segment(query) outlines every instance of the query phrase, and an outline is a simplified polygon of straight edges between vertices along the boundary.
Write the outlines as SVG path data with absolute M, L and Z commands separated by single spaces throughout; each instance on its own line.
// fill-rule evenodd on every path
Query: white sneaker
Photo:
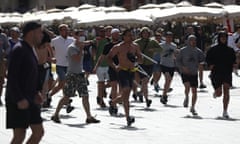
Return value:
M 226 110 L 225 112 L 224 110 L 223 114 L 223 118 L 228 119 L 229 119 L 229 116 Z

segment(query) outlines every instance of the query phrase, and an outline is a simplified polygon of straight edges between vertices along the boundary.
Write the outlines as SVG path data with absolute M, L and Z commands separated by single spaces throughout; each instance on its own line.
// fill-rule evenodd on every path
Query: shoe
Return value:
M 197 116 L 198 114 L 194 108 L 192 107 L 191 106 L 190 112 L 191 112 L 193 116 Z
M 229 116 L 226 110 L 225 112 L 224 110 L 223 114 L 223 118 L 228 119 L 229 119 Z
M 167 97 L 168 96 L 161 96 L 160 101 L 162 104 L 167 104 L 167 100 L 168 102 Z
M 183 104 L 183 105 L 186 109 L 188 107 L 189 99 L 188 97 L 185 97 Z
M 151 106 L 152 100 L 148 99 L 146 101 L 146 106 L 149 107 Z
M 137 96 L 134 92 L 132 95 L 132 96 L 135 102 L 136 100 L 137 102 Z
M 100 105 L 101 108 L 105 108 L 106 106 L 106 105 L 101 97 L 97 96 L 97 104 Z
M 70 105 L 69 104 L 66 108 L 66 112 L 69 113 L 73 111 L 74 109 L 74 107 Z
M 138 95 L 140 103 L 141 102 L 143 102 L 143 96 L 140 92 Z
M 58 116 L 52 116 L 51 119 L 53 121 L 56 123 L 61 123 L 61 122 Z
M 109 102 L 109 113 L 111 116 L 116 115 L 117 115 L 118 110 L 117 107 L 113 106 L 112 101 L 111 99 Z
M 131 124 L 135 122 L 135 118 L 134 117 L 130 117 L 130 115 L 127 119 L 127 126 L 131 126 Z
M 0 100 L 0 106 L 3 106 L 3 103 L 1 99 Z
M 93 117 L 89 118 L 87 118 L 86 121 L 86 123 L 90 124 L 91 123 L 99 123 L 101 121 L 99 120 L 98 120 Z
M 154 90 L 158 93 L 160 88 L 158 84 L 155 84 L 154 86 Z
M 150 85 L 153 85 L 154 80 L 152 79 L 151 78 Z
M 200 84 L 199 88 L 202 89 L 206 88 L 206 85 L 204 84 Z
M 169 92 L 173 91 L 173 88 L 169 88 L 168 91 Z
M 45 102 L 44 102 L 42 106 L 43 108 L 47 108 L 51 107 L 51 101 L 52 101 L 50 97 L 49 96 Z

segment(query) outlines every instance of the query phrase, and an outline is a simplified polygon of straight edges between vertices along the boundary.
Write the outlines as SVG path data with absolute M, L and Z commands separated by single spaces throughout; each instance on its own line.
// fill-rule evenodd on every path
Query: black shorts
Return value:
M 146 75 L 142 73 L 140 72 L 139 71 L 140 75 L 140 79 L 150 76 L 148 77 L 152 77 L 151 76 L 153 72 L 153 65 L 142 65 L 141 63 L 140 67 L 148 74 Z M 140 68 L 140 70 L 141 70 L 141 69 Z M 147 76 L 147 75 L 148 75 L 148 76 Z
M 43 120 L 42 120 L 41 116 L 40 105 L 32 104 L 29 105 L 29 108 L 23 110 L 19 109 L 18 109 L 16 104 L 7 104 L 6 107 L 6 115 L 7 113 L 6 119 L 7 117 L 6 124 L 6 128 L 28 128 L 29 125 L 34 124 L 41 124 Z
M 161 72 L 165 73 L 164 74 L 168 72 L 172 78 L 173 76 L 175 71 L 175 67 L 169 67 L 162 65 L 160 65 L 161 68 Z
M 198 87 L 198 75 L 191 75 L 181 74 L 182 82 L 184 83 L 189 82 L 191 87 Z
M 210 74 L 210 77 L 213 88 L 216 89 L 220 87 L 225 83 L 228 83 L 231 87 L 232 85 L 232 74 L 219 75 L 215 74 Z
M 119 80 L 118 76 L 118 72 L 116 72 L 113 68 L 109 67 L 108 72 L 109 76 L 109 80 L 112 81 L 118 81 Z
M 119 73 L 119 84 L 122 88 L 127 87 L 132 88 L 133 84 L 134 76 L 134 72 L 122 70 L 120 70 Z

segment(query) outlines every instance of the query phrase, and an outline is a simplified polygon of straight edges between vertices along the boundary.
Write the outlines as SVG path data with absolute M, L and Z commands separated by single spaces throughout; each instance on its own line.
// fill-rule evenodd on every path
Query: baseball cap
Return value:
M 115 32 L 120 33 L 120 30 L 116 28 L 114 28 L 111 30 L 111 34 L 115 33 L 117 33 Z

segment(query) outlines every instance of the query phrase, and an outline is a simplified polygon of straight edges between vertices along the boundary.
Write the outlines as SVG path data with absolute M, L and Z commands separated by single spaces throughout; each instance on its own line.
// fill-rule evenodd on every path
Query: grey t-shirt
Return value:
M 76 54 L 80 54 L 80 52 L 83 53 L 83 51 L 80 51 L 78 47 L 74 44 L 76 43 L 71 43 L 73 44 L 69 45 L 67 52 L 67 56 L 69 65 L 68 66 L 67 73 L 73 73 L 78 74 L 83 72 L 83 54 L 82 57 L 80 61 L 76 61 L 71 58 L 72 56 Z
M 176 44 L 173 43 L 169 44 L 165 42 L 161 43 L 160 45 L 162 48 L 163 49 L 161 53 L 161 60 L 160 64 L 168 67 L 175 67 L 175 56 L 176 48 L 177 48 Z
M 199 48 L 195 47 L 196 48 L 188 47 L 185 47 L 181 48 L 179 53 L 177 57 L 177 65 L 182 73 L 182 68 L 183 66 L 187 67 L 192 75 L 196 75 L 198 72 L 198 68 L 200 63 L 204 62 L 205 58 L 205 55 L 204 54 Z

